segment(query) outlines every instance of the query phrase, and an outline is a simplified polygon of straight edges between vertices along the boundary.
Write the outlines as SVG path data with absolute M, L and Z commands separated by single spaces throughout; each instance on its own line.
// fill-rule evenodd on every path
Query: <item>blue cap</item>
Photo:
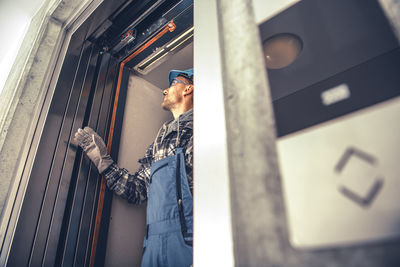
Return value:
M 188 78 L 192 80 L 193 78 L 193 68 L 185 70 L 171 70 L 169 73 L 169 84 L 171 84 L 172 80 L 179 76 L 181 74 L 185 74 L 182 76 L 188 76 Z

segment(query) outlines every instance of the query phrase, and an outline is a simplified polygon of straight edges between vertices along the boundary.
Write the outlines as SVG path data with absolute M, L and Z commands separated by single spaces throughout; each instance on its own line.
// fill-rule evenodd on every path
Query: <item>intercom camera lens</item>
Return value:
M 270 38 L 263 42 L 263 48 L 265 59 L 266 67 L 270 69 L 280 69 L 285 67 L 293 63 L 300 53 L 302 49 L 302 43 L 300 38 L 293 34 L 286 33 L 282 33 L 274 36 Z

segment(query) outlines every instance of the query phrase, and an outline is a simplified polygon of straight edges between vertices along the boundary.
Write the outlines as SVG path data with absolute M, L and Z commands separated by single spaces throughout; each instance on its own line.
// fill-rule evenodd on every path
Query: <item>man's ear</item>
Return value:
M 183 93 L 184 96 L 189 95 L 193 93 L 193 85 L 187 85 L 184 90 Z

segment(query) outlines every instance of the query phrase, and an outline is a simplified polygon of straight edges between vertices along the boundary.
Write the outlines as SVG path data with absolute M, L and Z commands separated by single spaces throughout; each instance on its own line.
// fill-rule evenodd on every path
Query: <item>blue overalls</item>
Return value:
M 193 257 L 192 243 L 193 241 L 193 201 L 186 175 L 185 162 L 183 148 L 177 148 L 176 155 L 168 157 L 152 163 L 147 206 L 147 231 L 144 243 L 144 250 L 141 267 L 145 267 L 188 267 L 192 265 Z

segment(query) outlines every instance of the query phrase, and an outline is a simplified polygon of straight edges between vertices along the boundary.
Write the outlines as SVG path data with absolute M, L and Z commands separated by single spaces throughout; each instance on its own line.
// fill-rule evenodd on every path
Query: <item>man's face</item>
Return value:
M 166 89 L 163 91 L 164 97 L 163 101 L 161 105 L 163 109 L 171 111 L 171 109 L 178 105 L 178 104 L 183 102 L 184 97 L 184 93 L 185 87 L 189 86 L 189 82 L 186 78 L 179 76 L 178 77 L 174 79 L 171 83 L 170 87 Z

